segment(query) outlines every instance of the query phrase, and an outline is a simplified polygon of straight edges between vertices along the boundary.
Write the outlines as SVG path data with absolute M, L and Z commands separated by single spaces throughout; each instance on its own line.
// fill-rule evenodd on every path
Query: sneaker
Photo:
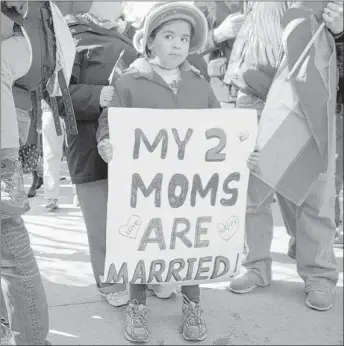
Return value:
M 232 280 L 229 285 L 229 290 L 235 293 L 241 294 L 248 293 L 252 291 L 256 288 L 258 287 L 258 286 L 255 281 L 251 278 L 246 273 Z
M 10 345 L 11 333 L 11 332 L 7 323 L 5 323 L 1 322 L 1 345 Z
M 185 340 L 190 341 L 202 341 L 206 339 L 207 335 L 207 328 L 205 322 L 203 318 L 203 311 L 200 307 L 200 305 L 190 301 L 186 296 L 183 296 L 183 307 L 182 305 L 183 318 L 182 333 Z
M 306 300 L 306 304 L 309 308 L 320 311 L 326 311 L 332 308 L 333 298 L 333 296 L 331 292 L 320 290 L 313 290 L 308 292 Z
M 132 342 L 139 343 L 147 343 L 149 340 L 149 332 L 147 326 L 147 310 L 146 306 L 141 304 L 139 305 L 136 301 L 132 301 L 126 309 L 125 316 L 125 330 L 124 334 L 126 339 Z
M 100 295 L 104 297 L 108 302 L 111 306 L 117 307 L 121 307 L 127 305 L 129 300 L 129 294 L 128 290 L 126 290 L 122 291 L 109 293 L 104 293 L 100 292 Z
M 79 207 L 80 205 L 79 200 L 77 195 L 75 194 L 73 198 L 73 204 L 75 207 Z
M 58 201 L 57 199 L 49 199 L 46 205 L 45 206 L 46 209 L 54 210 L 58 209 L 59 206 Z
M 153 291 L 155 295 L 156 296 L 161 299 L 167 299 L 171 297 L 172 295 L 177 293 L 176 290 L 176 289 L 173 285 L 169 285 L 151 284 L 152 285 L 147 285 L 147 289 Z

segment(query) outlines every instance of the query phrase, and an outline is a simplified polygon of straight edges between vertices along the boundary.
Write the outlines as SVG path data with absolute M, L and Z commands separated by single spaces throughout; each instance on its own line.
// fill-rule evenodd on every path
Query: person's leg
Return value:
M 2 289 L 1 290 L 1 345 L 8 345 L 11 338 L 11 333 L 8 318 L 5 301 Z
M 336 231 L 336 235 L 334 243 L 335 247 L 343 247 L 343 207 L 340 198 L 343 188 L 343 120 L 343 111 L 343 104 L 337 104 L 336 121 L 336 152 L 337 156 L 336 161 L 336 178 L 335 182 L 336 188 L 335 214 Z
M 73 184 L 73 204 L 75 207 L 79 207 L 80 206 L 79 199 L 77 193 L 75 184 Z
M 118 306 L 126 305 L 128 301 L 129 297 L 126 284 L 105 284 L 102 282 L 104 277 L 104 268 L 106 252 L 106 228 L 107 210 L 108 188 L 108 180 L 101 180 L 99 181 L 81 184 L 76 184 L 76 188 L 79 199 L 81 209 L 85 223 L 88 237 L 90 252 L 91 262 L 96 283 L 100 294 L 106 298 L 111 305 Z
M 287 200 L 280 195 L 276 194 L 278 202 L 279 203 L 284 222 L 288 235 L 290 236 L 288 252 L 288 256 L 294 259 L 296 258 L 296 232 L 297 226 L 296 222 L 297 208 L 295 204 Z
M 245 230 L 247 250 L 248 251 L 245 259 L 243 265 L 248 271 L 230 282 L 229 289 L 235 293 L 247 293 L 259 286 L 263 287 L 269 285 L 272 279 L 271 267 L 272 261 L 270 251 L 273 235 L 273 218 L 271 208 L 271 204 L 273 200 L 273 193 L 260 205 L 256 204 L 256 197 L 260 190 L 258 185 L 263 183 L 252 174 L 249 181 L 247 197 L 246 220 L 246 228 Z
M 332 305 L 332 296 L 339 276 L 335 257 L 333 247 L 334 238 L 336 229 L 334 219 L 334 199 L 335 195 L 334 176 L 325 175 L 321 175 L 318 181 L 302 206 L 298 208 L 297 217 L 297 222 L 296 243 L 297 241 L 296 254 L 297 270 L 300 276 L 305 281 L 305 291 L 307 295 L 306 303 L 310 307 L 319 310 L 328 310 Z
M 39 271 L 30 243 L 29 235 L 23 220 L 20 215 L 29 209 L 27 198 L 24 187 L 23 176 L 21 165 L 18 159 L 18 149 L 1 149 L 1 286 L 4 297 L 11 333 L 11 344 L 39 345 L 45 344 L 49 328 L 48 309 L 46 298 Z
M 335 186 L 336 190 L 335 213 L 335 219 L 336 227 L 338 228 L 340 224 L 343 220 L 341 220 L 342 213 L 340 199 L 340 194 L 343 188 L 343 116 L 340 117 L 338 113 L 339 120 L 338 118 L 337 123 L 337 127 L 336 150 L 336 155 L 337 153 L 336 163 Z
M 57 202 L 59 197 L 60 183 L 60 169 L 63 146 L 64 136 L 58 136 L 56 132 L 54 120 L 52 112 L 47 111 L 42 114 L 42 134 L 43 156 L 44 197 L 47 202 L 46 208 L 56 209 L 58 206 Z
M 31 248 L 29 236 L 23 220 L 20 216 L 14 216 L 1 220 L 1 283 L 4 294 L 11 332 L 12 336 L 11 343 L 17 345 L 44 345 L 49 331 L 49 323 L 48 306 L 44 289 L 35 257 Z

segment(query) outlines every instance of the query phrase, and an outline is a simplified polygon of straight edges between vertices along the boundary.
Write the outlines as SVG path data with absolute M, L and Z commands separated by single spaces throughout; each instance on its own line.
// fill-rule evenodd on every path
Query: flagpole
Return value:
M 325 27 L 325 23 L 323 22 L 318 29 L 307 45 L 302 53 L 291 70 L 287 77 L 287 81 L 289 81 L 292 77 L 302 62 L 305 57 L 308 53 L 315 41 L 318 37 L 321 32 L 324 28 Z

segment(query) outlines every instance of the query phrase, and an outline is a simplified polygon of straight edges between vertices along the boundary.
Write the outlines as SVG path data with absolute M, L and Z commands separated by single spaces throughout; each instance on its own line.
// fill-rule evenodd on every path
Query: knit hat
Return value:
M 146 50 L 147 40 L 155 29 L 165 23 L 172 20 L 185 20 L 191 24 L 193 28 L 193 34 L 191 38 L 190 45 L 189 54 L 197 53 L 203 50 L 207 40 L 208 30 L 208 26 L 206 18 L 202 12 L 195 6 L 193 4 L 181 2 L 167 2 L 153 6 L 147 14 L 142 28 L 136 31 L 133 40 L 134 47 L 139 53 L 143 54 Z

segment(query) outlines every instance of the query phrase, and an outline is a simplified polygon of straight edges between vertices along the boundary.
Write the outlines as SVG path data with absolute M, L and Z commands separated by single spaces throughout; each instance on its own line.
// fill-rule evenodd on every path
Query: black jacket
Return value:
M 105 30 L 98 27 L 80 15 L 67 22 L 76 44 L 76 55 L 69 88 L 75 113 L 78 131 L 77 135 L 67 135 L 67 144 L 65 150 L 72 182 L 75 184 L 79 184 L 101 180 L 107 178 L 107 165 L 98 154 L 96 138 L 96 132 L 98 128 L 98 119 L 102 110 L 99 105 L 100 93 L 103 87 L 109 85 L 108 79 L 119 56 L 122 51 L 127 50 L 123 56 L 123 60 L 129 65 L 137 58 L 137 54 L 131 43 L 134 31 L 130 25 L 122 36 L 116 29 L 109 30 Z

